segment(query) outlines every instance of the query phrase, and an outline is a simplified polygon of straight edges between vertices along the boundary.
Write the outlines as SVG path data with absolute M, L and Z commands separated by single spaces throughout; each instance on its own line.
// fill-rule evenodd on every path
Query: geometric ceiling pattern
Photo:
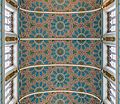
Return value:
M 44 14 L 20 11 L 19 16 L 19 36 L 21 40 L 19 42 L 19 69 L 23 68 L 25 69 L 20 71 L 19 82 L 19 99 L 29 94 L 37 92 L 46 92 L 41 94 L 32 95 L 22 100 L 20 104 L 27 104 L 25 103 L 32 104 L 100 104 L 99 100 L 91 96 L 75 93 L 62 92 L 48 93 L 46 91 L 55 91 L 59 90 L 72 91 L 84 92 L 92 94 L 102 99 L 102 75 L 101 71 L 94 68 L 89 67 L 67 66 L 48 66 L 25 68 L 25 67 L 37 65 L 45 65 L 62 64 L 81 65 L 92 66 L 98 68 L 102 68 L 102 40 L 101 42 L 102 34 L 102 21 L 101 10 L 94 12 L 90 13 L 70 14 L 50 14 L 44 13 Z M 20 7 L 29 10 L 33 11 L 56 12 L 63 12 L 68 11 L 66 12 L 84 11 L 91 10 L 99 8 L 101 4 L 101 0 L 48 0 L 21 0 Z M 53 38 L 63 38 L 65 39 L 70 38 L 72 39 L 83 38 L 83 40 L 34 40 L 35 38 L 39 39 L 40 38 L 44 38 L 48 39 Z M 21 39 L 32 38 L 29 40 L 23 40 Z

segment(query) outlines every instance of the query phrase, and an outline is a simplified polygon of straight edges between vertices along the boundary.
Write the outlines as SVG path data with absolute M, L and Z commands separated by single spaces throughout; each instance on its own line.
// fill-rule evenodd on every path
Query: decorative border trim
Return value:
M 44 65 L 36 65 L 25 67 L 20 69 L 20 71 L 25 70 L 30 68 L 43 67 L 47 66 L 50 67 L 56 66 L 65 67 L 74 67 L 74 66 L 78 67 L 82 67 L 95 69 L 101 71 L 103 71 L 101 69 L 93 66 L 86 65 L 82 65 L 68 64 L 48 64 Z
M 62 90 L 55 90 L 57 91 L 53 90 L 55 91 L 47 91 L 41 92 L 37 92 L 30 94 L 27 95 L 23 97 L 19 100 L 20 102 L 24 99 L 30 96 L 39 94 L 50 93 L 73 93 L 82 94 L 94 97 L 94 98 L 99 100 L 101 103 L 101 99 L 98 97 L 92 94 L 85 92 L 72 91 Z

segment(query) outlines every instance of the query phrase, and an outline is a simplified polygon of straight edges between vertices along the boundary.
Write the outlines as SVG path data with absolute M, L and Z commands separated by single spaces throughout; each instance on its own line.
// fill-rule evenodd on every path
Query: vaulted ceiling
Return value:
M 102 100 L 102 74 L 100 70 L 102 67 L 102 20 L 101 9 L 95 12 L 75 14 L 76 13 L 70 14 L 53 14 L 45 13 L 39 14 L 41 13 L 26 12 L 20 9 L 19 14 L 19 35 L 20 39 L 19 44 L 19 66 L 20 70 L 19 89 L 19 99 L 29 94 L 42 91 L 44 93 L 36 95 L 32 95 L 21 100 L 21 104 L 56 104 L 57 98 L 59 103 L 60 104 L 72 104 L 100 104 L 99 100 L 94 97 L 86 95 L 82 95 L 74 92 L 70 93 L 69 92 L 70 91 L 84 92 L 92 94 L 96 96 Z M 100 8 L 101 4 L 101 0 L 48 0 L 21 0 L 20 7 L 24 9 L 33 11 L 56 12 L 68 12 L 87 11 Z M 58 90 L 63 91 L 67 91 L 69 93 L 61 92 L 57 92 Z M 53 93 L 45 92 L 48 91 L 57 91 Z M 82 66 L 76 66 L 80 64 Z

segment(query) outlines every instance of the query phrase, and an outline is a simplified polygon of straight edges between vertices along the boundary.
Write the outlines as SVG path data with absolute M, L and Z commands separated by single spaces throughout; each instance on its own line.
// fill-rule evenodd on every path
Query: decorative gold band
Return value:
M 110 73 L 104 70 L 103 71 L 103 75 L 107 76 L 109 78 L 113 81 L 115 81 L 115 77 Z
M 12 0 L 7 0 L 5 1 L 14 7 L 17 8 L 19 6 Z
M 17 70 L 14 71 L 8 75 L 5 79 L 5 81 L 7 81 L 14 76 L 17 72 Z
M 106 0 L 103 4 L 103 8 L 107 7 L 108 6 L 114 2 L 116 0 Z
M 6 42 L 17 41 L 19 39 L 16 37 L 6 37 L 5 40 Z

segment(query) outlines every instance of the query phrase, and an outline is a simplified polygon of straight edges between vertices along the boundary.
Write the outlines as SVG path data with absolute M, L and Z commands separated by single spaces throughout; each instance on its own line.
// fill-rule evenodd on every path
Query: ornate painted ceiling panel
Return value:
M 84 40 L 62 41 L 47 41 L 45 40 L 41 41 L 35 40 L 31 40 L 29 41 L 20 41 L 21 44 L 20 45 L 19 52 L 20 50 L 20 68 L 22 68 L 27 66 L 43 64 L 80 64 L 94 66 L 100 68 L 101 66 L 101 47 L 101 41 L 96 41 Z M 38 61 L 39 59 L 39 63 Z
M 100 38 L 102 36 L 101 33 L 101 11 L 94 12 L 92 13 L 74 14 L 63 15 L 47 14 L 43 14 L 39 15 L 35 13 L 26 13 L 22 11 L 21 10 L 20 21 L 21 24 L 20 29 L 20 37 L 23 38 L 56 38 L 60 37 L 69 38 Z
M 102 0 L 20 0 L 20 7 L 25 9 L 38 11 L 38 10 L 41 11 L 56 11 L 54 12 L 63 11 L 61 12 L 66 11 L 76 11 L 85 10 L 83 11 L 87 10 L 94 9 L 101 7 L 101 4 Z
M 73 14 L 66 15 L 68 14 L 60 15 L 56 14 L 52 14 L 28 13 L 20 10 L 19 19 L 20 24 L 19 29 L 19 35 L 20 39 L 32 38 L 29 40 L 19 40 L 19 65 L 20 63 L 19 69 L 24 68 L 30 66 L 41 65 L 64 64 L 94 66 L 92 67 L 101 68 L 102 66 L 102 40 L 96 40 L 94 38 L 101 39 L 102 35 L 101 36 L 102 30 L 102 22 L 101 11 L 91 13 Z M 44 66 L 42 67 L 33 67 L 24 69 L 20 71 L 19 90 L 19 97 L 21 98 L 25 96 L 36 92 L 55 91 L 59 90 L 72 91 L 84 92 L 89 93 L 95 95 L 101 99 L 102 97 L 102 75 L 101 71 L 94 69 L 86 67 L 68 66 L 69 67 L 63 66 L 59 67 L 58 65 L 53 67 L 49 66 Z M 20 7 L 28 10 L 35 11 L 44 11 L 55 12 L 62 11 L 62 12 L 69 11 L 67 12 L 74 11 L 72 12 L 79 11 L 92 10 L 100 7 L 101 0 L 21 0 L 21 3 Z M 32 104 L 99 104 L 100 102 L 92 96 L 85 95 L 72 92 L 72 93 L 66 92 L 68 93 L 57 93 L 59 92 L 51 93 L 46 93 L 48 92 L 40 94 L 32 95 L 22 100 L 20 104 L 27 104 L 25 103 Z M 69 38 L 73 39 L 74 38 L 84 38 L 87 40 L 33 40 L 36 38 L 38 39 L 45 38 L 49 39 L 52 38 L 65 38 L 63 39 Z M 90 38 L 94 40 L 91 40 L 86 38 Z

